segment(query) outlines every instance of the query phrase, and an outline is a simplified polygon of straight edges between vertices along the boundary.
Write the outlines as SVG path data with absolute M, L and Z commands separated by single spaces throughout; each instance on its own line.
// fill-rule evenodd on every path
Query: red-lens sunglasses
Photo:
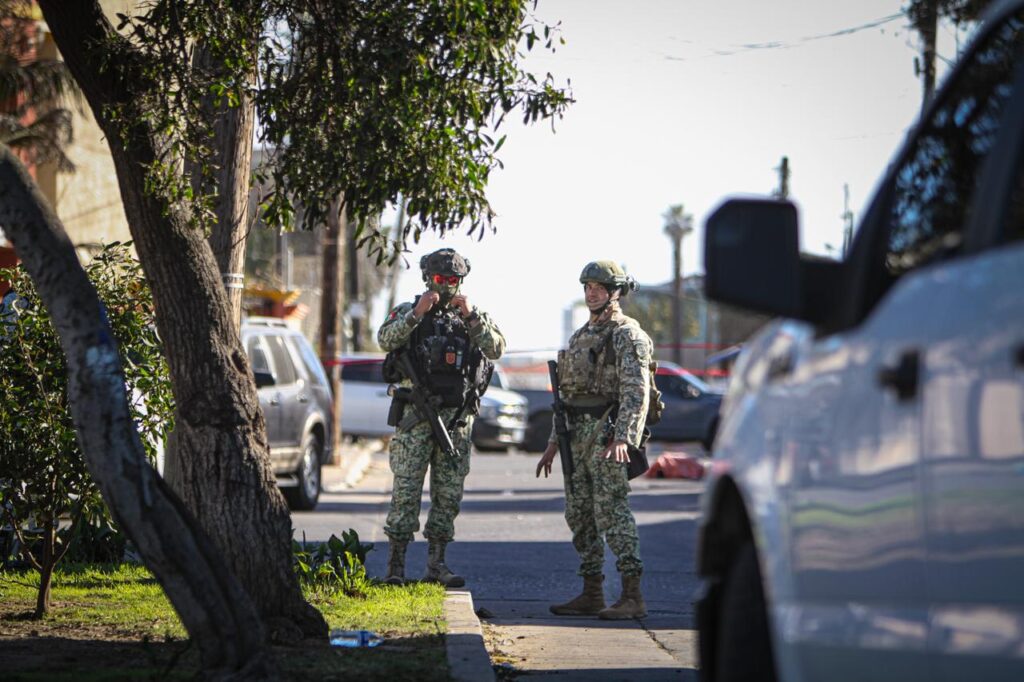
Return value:
M 439 285 L 446 284 L 454 286 L 460 283 L 460 277 L 454 275 L 450 276 L 447 276 L 439 274 L 435 274 L 432 279 L 434 283 Z

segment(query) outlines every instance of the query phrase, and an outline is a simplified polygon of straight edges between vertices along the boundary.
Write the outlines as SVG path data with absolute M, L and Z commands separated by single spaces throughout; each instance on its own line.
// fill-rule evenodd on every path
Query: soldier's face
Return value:
M 588 308 L 592 310 L 598 309 L 605 305 L 610 300 L 610 295 L 607 289 L 601 284 L 597 282 L 585 282 L 584 287 L 585 301 Z
M 447 305 L 458 292 L 461 284 L 461 278 L 456 276 L 436 275 L 431 275 L 428 281 L 428 289 L 439 294 L 442 305 Z

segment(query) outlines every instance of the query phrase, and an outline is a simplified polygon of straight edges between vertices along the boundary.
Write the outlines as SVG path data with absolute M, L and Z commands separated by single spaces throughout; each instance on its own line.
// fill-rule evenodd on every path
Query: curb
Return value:
M 342 465 L 323 466 L 321 488 L 324 492 L 335 493 L 350 489 L 356 485 L 365 474 L 371 462 L 373 454 L 379 450 L 364 446 L 350 449 L 350 456 L 346 457 Z
M 484 643 L 482 629 L 473 607 L 472 594 L 468 591 L 448 591 L 445 598 L 444 611 L 448 629 L 445 638 L 446 653 L 449 665 L 451 679 L 456 682 L 493 682 L 496 678 Z

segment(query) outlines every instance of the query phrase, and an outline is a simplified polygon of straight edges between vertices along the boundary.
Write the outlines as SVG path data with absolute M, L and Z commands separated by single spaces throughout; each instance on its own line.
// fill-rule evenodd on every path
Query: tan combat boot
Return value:
M 583 590 L 580 595 L 566 603 L 550 606 L 549 610 L 556 615 L 596 615 L 605 608 L 602 584 L 604 579 L 603 575 L 583 576 Z
M 633 576 L 622 575 L 622 593 L 620 599 L 612 606 L 603 610 L 598 614 L 599 618 L 606 620 L 618 620 L 642 618 L 647 615 L 646 607 L 640 589 L 640 583 L 641 579 L 639 575 Z
M 404 573 L 407 542 L 389 540 L 389 550 L 387 572 L 384 582 L 390 585 L 402 585 L 405 581 Z
M 423 578 L 424 582 L 432 582 L 439 583 L 446 587 L 461 587 L 465 585 L 464 578 L 453 573 L 445 564 L 445 553 L 446 543 L 430 541 L 428 551 L 427 572 Z

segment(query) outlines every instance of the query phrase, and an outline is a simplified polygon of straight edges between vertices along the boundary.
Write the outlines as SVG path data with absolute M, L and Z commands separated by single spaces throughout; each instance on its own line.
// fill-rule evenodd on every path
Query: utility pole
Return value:
M 684 213 L 683 204 L 671 206 L 664 216 L 665 221 L 664 232 L 672 241 L 673 249 L 673 278 L 672 311 L 673 326 L 672 333 L 672 359 L 678 365 L 682 365 L 682 301 L 683 297 L 682 284 L 682 239 L 693 230 L 692 223 L 692 216 Z
M 842 215 L 843 225 L 844 223 L 841 255 L 844 260 L 848 253 L 852 241 L 853 231 L 854 215 L 849 206 L 849 188 L 848 184 L 844 183 L 844 211 Z
M 790 171 L 788 157 L 783 155 L 779 166 L 776 169 L 779 175 L 779 185 L 777 189 L 774 193 L 775 197 L 780 200 L 787 200 L 790 195 L 789 183 L 790 177 Z
M 362 337 L 363 305 L 360 298 L 359 285 L 358 248 L 355 237 L 356 224 L 348 220 L 348 241 L 347 245 L 348 259 L 348 268 L 347 272 L 348 282 L 348 314 L 351 321 L 352 337 L 351 349 L 357 352 L 363 350 Z
M 938 0 L 920 0 L 916 3 L 919 10 L 911 16 L 921 39 L 921 55 L 919 59 L 915 57 L 915 75 L 922 77 L 922 111 L 928 104 L 934 95 L 936 75 L 936 43 L 939 11 L 938 6 Z
M 323 245 L 323 266 L 319 346 L 322 363 L 329 373 L 334 400 L 330 442 L 335 463 L 340 463 L 342 385 L 341 378 L 341 368 L 338 358 L 341 349 L 342 329 L 341 303 L 345 298 L 344 273 L 346 234 L 346 208 L 342 194 L 332 202 L 328 215 Z

